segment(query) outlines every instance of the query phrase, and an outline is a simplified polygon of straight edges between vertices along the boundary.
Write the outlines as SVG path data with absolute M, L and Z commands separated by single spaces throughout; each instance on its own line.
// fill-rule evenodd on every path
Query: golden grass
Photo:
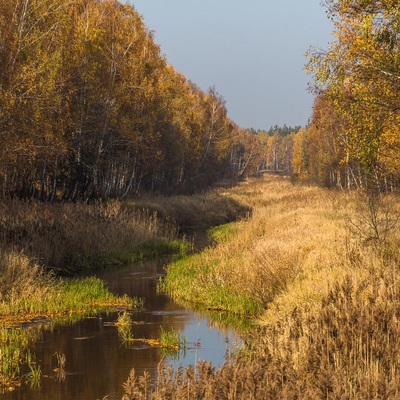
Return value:
M 220 195 L 231 197 L 237 202 L 252 210 L 252 216 L 234 224 L 234 234 L 214 248 L 200 255 L 198 280 L 193 285 L 201 288 L 201 285 L 230 287 L 237 295 L 250 296 L 265 307 L 283 293 L 289 293 L 293 297 L 296 284 L 300 284 L 301 291 L 296 301 L 310 297 L 304 292 L 303 283 L 307 276 L 325 275 L 320 271 L 326 267 L 332 268 L 332 262 L 337 253 L 345 252 L 346 222 L 349 195 L 342 193 L 334 193 L 310 186 L 293 186 L 288 179 L 268 175 L 262 179 L 249 181 Z M 174 284 L 167 275 L 167 283 Z M 265 315 L 262 319 L 268 319 L 271 315 Z M 316 293 L 311 290 L 311 298 Z M 173 266 L 168 271 L 172 272 Z M 290 286 L 291 290 L 285 290 Z
M 54 280 L 52 274 L 45 274 L 42 268 L 35 263 L 26 256 L 20 253 L 11 252 L 5 251 L 0 249 L 0 303 L 12 303 L 18 301 L 23 297 L 27 298 L 38 297 L 45 298 L 54 286 Z
M 197 257 L 201 262 L 192 261 L 186 277 L 188 292 L 195 288 L 196 296 L 204 290 L 204 297 L 212 298 L 212 289 L 227 288 L 233 293 L 244 296 L 249 294 L 263 303 L 264 311 L 258 315 L 259 328 L 249 341 L 251 352 L 244 352 L 234 360 L 230 360 L 217 372 L 212 366 L 203 364 L 197 370 L 207 370 L 204 376 L 200 373 L 194 375 L 190 368 L 175 374 L 164 366 L 160 366 L 162 375 L 168 377 L 168 381 L 159 381 L 152 393 L 154 399 L 163 398 L 163 393 L 180 400 L 189 395 L 195 398 L 213 399 L 224 393 L 222 398 L 235 399 L 396 399 L 400 398 L 400 338 L 398 334 L 400 301 L 399 247 L 400 235 L 398 223 L 399 205 L 398 198 L 327 190 L 310 186 L 295 186 L 282 177 L 266 176 L 259 180 L 250 181 L 225 193 L 253 210 L 251 218 L 235 224 L 232 235 L 224 239 L 214 248 Z M 173 264 L 166 284 L 173 292 L 180 284 Z M 127 394 L 145 390 L 145 386 L 128 379 L 126 388 Z M 181 264 L 178 268 L 185 274 L 185 266 Z M 184 292 L 184 284 L 178 291 Z

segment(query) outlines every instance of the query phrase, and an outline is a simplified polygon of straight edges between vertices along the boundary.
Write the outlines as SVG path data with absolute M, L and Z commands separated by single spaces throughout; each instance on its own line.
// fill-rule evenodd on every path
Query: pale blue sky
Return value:
M 307 92 L 307 83 L 312 79 L 302 70 L 306 61 L 304 54 L 310 46 L 327 47 L 328 42 L 332 40 L 332 26 L 318 0 L 252 0 L 246 1 L 228 0 L 132 0 L 130 2 L 143 17 L 148 28 L 155 31 L 155 41 L 159 44 L 169 63 L 204 90 L 212 86 L 225 98 L 229 117 L 239 125 L 246 128 L 267 129 L 274 125 L 305 125 L 312 114 L 313 95 Z

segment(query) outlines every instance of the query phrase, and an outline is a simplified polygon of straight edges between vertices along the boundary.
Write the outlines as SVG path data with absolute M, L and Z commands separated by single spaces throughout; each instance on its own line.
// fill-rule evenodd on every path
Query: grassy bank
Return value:
M 140 305 L 140 300 L 114 296 L 107 289 L 102 281 L 93 277 L 68 279 L 64 276 L 88 275 L 102 268 L 170 254 L 185 254 L 191 249 L 191 243 L 178 239 L 178 232 L 195 227 L 202 228 L 228 221 L 245 212 L 241 206 L 232 199 L 222 196 L 216 190 L 205 196 L 185 196 L 145 198 L 123 202 L 113 201 L 90 204 L 46 204 L 38 202 L 25 202 L 14 199 L 3 199 L 0 203 L 0 323 L 2 327 L 0 331 L 0 391 L 17 385 L 24 380 L 20 375 L 21 364 L 32 368 L 28 378 L 36 382 L 40 377 L 40 372 L 29 350 L 29 344 L 35 337 L 33 325 L 26 329 L 19 328 L 23 322 L 67 322 L 85 315 L 118 308 L 129 309 Z
M 259 399 L 397 399 L 400 394 L 400 342 L 398 331 L 400 300 L 400 285 L 398 248 L 400 243 L 398 198 L 389 196 L 366 196 L 362 194 L 330 191 L 310 186 L 295 186 L 285 179 L 266 175 L 262 180 L 251 181 L 229 191 L 229 196 L 253 209 L 251 218 L 237 223 L 214 236 L 221 241 L 217 246 L 187 261 L 169 265 L 165 286 L 176 298 L 202 302 L 210 308 L 217 307 L 241 314 L 242 306 L 239 297 L 249 298 L 258 305 L 253 315 L 258 319 L 259 329 L 249 340 L 249 348 L 234 360 L 228 360 L 218 372 L 206 362 L 177 376 L 160 365 L 165 380 L 159 380 L 151 398 L 196 398 Z M 132 381 L 132 375 L 126 385 L 127 399 L 148 389 Z M 217 297 L 221 287 L 230 295 Z
M 36 363 L 35 356 L 30 350 L 29 345 L 38 339 L 41 332 L 53 324 L 70 322 L 88 315 L 95 315 L 101 311 L 111 311 L 118 308 L 133 309 L 142 305 L 140 299 L 135 299 L 115 296 L 109 292 L 102 281 L 95 278 L 69 279 L 58 279 L 52 278 L 45 274 L 36 272 L 30 286 L 27 281 L 15 280 L 12 285 L 12 290 L 3 295 L 0 305 L 0 393 L 5 390 L 10 390 L 25 382 L 33 384 L 40 382 L 40 366 Z M 31 371 L 28 375 L 22 376 L 20 371 L 23 366 Z M 28 325 L 25 329 L 20 327 L 23 322 Z M 26 278 L 31 272 L 22 274 Z M 30 325 L 29 322 L 36 322 Z
M 210 234 L 218 245 L 200 254 L 180 260 L 168 266 L 168 272 L 164 287 L 177 299 L 192 300 L 206 304 L 210 308 L 224 309 L 239 314 L 260 316 L 263 310 L 300 276 L 315 271 L 317 260 L 324 256 L 329 258 L 328 250 L 339 236 L 343 235 L 344 229 L 345 212 L 344 208 L 338 213 L 339 203 L 331 209 L 333 200 L 328 193 L 312 187 L 295 187 L 287 179 L 270 177 L 262 180 L 255 180 L 248 184 L 243 184 L 229 191 L 229 195 L 252 210 L 252 216 L 241 221 L 211 229 Z M 344 195 L 338 193 L 335 202 L 347 203 Z M 245 299 L 244 304 L 237 299 Z M 223 290 L 224 296 L 218 295 Z
M 230 197 L 222 195 L 217 188 L 206 195 L 180 196 L 163 197 L 165 196 L 143 197 L 132 200 L 120 201 L 97 202 L 89 205 L 80 203 L 47 204 L 35 201 L 29 202 L 16 199 L 3 199 L 0 203 L 0 250 L 18 252 L 34 260 L 39 264 L 60 274 L 68 275 L 143 258 L 186 251 L 183 244 L 177 240 L 178 231 L 187 231 L 195 228 L 202 229 L 231 221 L 246 213 L 247 209 Z

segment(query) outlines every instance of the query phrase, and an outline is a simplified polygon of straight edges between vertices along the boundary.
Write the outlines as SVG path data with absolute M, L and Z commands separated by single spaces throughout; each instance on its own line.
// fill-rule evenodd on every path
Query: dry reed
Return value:
M 45 273 L 41 267 L 33 262 L 26 256 L 20 253 L 10 252 L 4 251 L 0 249 L 0 303 L 12 303 L 23 297 L 27 299 L 36 297 L 40 297 L 44 300 L 55 284 L 52 274 Z
M 157 239 L 168 241 L 175 237 L 176 229 L 174 225 L 166 219 L 160 220 L 156 213 L 151 213 L 147 210 L 136 210 L 125 207 L 118 201 L 111 201 L 104 204 L 100 202 L 92 205 L 80 204 L 46 204 L 38 202 L 25 202 L 17 200 L 5 200 L 0 203 L 0 239 L 1 247 L 8 249 L 13 249 L 35 259 L 39 263 L 58 272 L 65 273 L 104 263 L 107 256 L 112 261 L 112 256 L 127 252 L 132 252 L 139 246 L 149 241 Z

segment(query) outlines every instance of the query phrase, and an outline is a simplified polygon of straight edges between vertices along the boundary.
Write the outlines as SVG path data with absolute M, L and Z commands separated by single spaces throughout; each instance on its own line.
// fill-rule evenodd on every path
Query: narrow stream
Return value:
M 12 392 L 0 395 L 3 400 L 100 400 L 107 395 L 109 400 L 121 400 L 123 393 L 122 385 L 133 367 L 139 376 L 147 369 L 155 379 L 158 364 L 164 355 L 167 364 L 182 365 L 194 365 L 200 360 L 210 361 L 217 367 L 223 363 L 226 353 L 235 350 L 240 343 L 240 338 L 233 330 L 222 328 L 217 329 L 206 316 L 178 305 L 167 296 L 157 293 L 156 284 L 163 271 L 164 260 L 138 263 L 128 268 L 105 274 L 102 278 L 107 282 L 111 292 L 145 298 L 145 311 L 133 313 L 132 318 L 135 322 L 132 329 L 135 338 L 156 339 L 160 337 L 161 326 L 165 330 L 173 329 L 186 338 L 187 344 L 184 349 L 167 355 L 161 348 L 150 346 L 142 342 L 136 342 L 126 345 L 122 342 L 117 329 L 113 324 L 117 319 L 119 313 L 100 314 L 96 317 L 86 318 L 69 325 L 57 325 L 51 330 L 44 330 L 39 341 L 34 344 L 32 350 L 44 376 L 39 388 L 31 389 L 27 384 Z M 57 366 L 57 353 L 66 355 L 65 375 L 61 376 L 54 370 Z

